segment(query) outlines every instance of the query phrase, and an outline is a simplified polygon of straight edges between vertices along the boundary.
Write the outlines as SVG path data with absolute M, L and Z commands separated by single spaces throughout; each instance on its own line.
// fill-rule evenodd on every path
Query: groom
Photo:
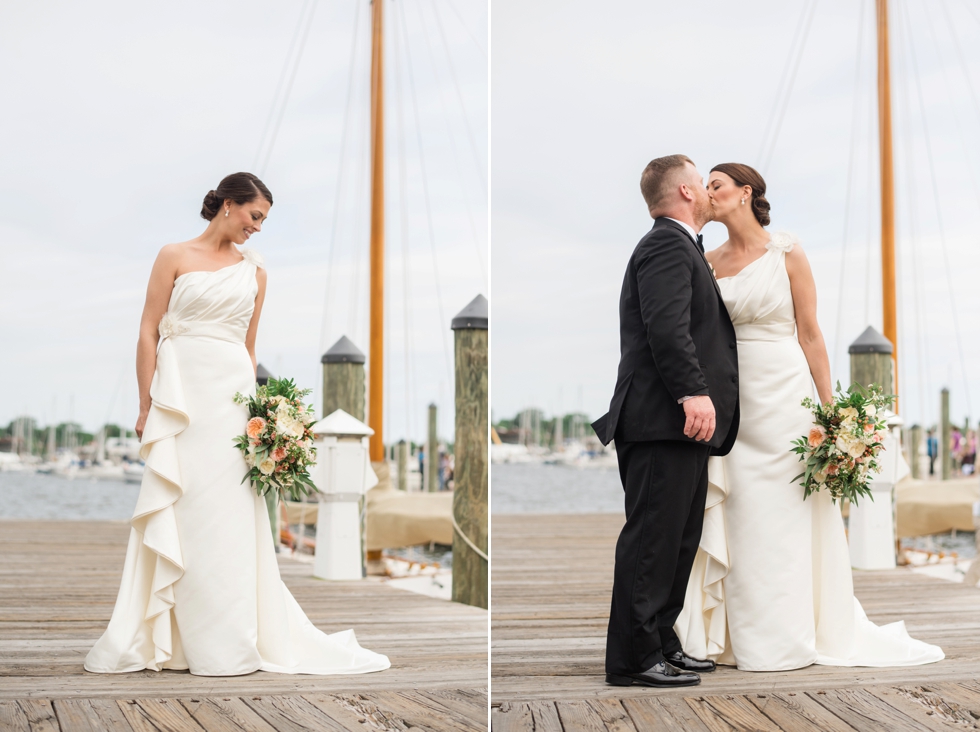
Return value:
M 703 181 L 691 159 L 679 154 L 652 160 L 643 171 L 640 188 L 655 224 L 634 249 L 626 271 L 620 299 L 621 358 L 617 382 L 608 413 L 592 424 L 603 445 L 615 439 L 621 478 L 625 491 L 626 522 L 617 542 L 613 593 L 606 648 L 606 683 L 668 687 L 699 684 L 698 671 L 714 671 L 714 662 L 694 659 L 685 654 L 673 626 L 683 606 L 686 589 L 701 534 L 707 489 L 709 454 L 727 455 L 738 430 L 738 370 L 735 332 L 697 232 L 712 218 L 711 205 Z

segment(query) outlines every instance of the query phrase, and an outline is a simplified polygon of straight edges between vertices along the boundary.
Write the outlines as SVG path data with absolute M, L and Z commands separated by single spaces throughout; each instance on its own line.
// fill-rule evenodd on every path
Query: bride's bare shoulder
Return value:
M 714 249 L 705 251 L 705 257 L 709 263 L 714 264 L 714 261 L 719 257 L 723 257 L 727 251 L 728 245 L 728 240 Z

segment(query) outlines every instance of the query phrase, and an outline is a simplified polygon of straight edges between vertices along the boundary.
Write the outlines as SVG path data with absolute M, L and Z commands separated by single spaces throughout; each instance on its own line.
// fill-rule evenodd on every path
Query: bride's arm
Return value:
M 257 362 L 255 354 L 255 347 L 258 324 L 260 317 L 266 291 L 267 275 L 265 268 L 257 268 L 256 273 L 256 278 L 258 286 L 258 292 L 256 296 L 253 314 L 246 335 L 245 344 L 251 359 L 253 366 L 253 373 L 257 368 Z
M 139 330 L 136 364 L 139 398 L 139 414 L 135 430 L 141 440 L 151 402 L 150 387 L 156 364 L 156 350 L 159 339 L 158 326 L 168 307 L 177 269 L 177 253 L 171 244 L 162 248 L 152 268 Z
M 821 402 L 826 403 L 832 399 L 830 365 L 825 343 L 817 319 L 817 296 L 814 278 L 806 256 L 801 247 L 797 244 L 786 256 L 786 267 L 790 281 L 797 323 L 798 339 L 804 353 Z

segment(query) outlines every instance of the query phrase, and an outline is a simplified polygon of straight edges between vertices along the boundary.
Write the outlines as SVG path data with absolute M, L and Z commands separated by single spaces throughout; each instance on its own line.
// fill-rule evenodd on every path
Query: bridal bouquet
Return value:
M 236 403 L 248 405 L 249 417 L 244 434 L 235 438 L 234 443 L 242 452 L 249 470 L 242 482 L 248 478 L 259 495 L 264 496 L 271 490 L 275 490 L 280 499 L 300 500 L 304 496 L 317 491 L 308 471 L 316 463 L 316 450 L 313 446 L 313 434 L 309 427 L 315 420 L 312 405 L 304 406 L 301 401 L 313 390 L 299 390 L 291 379 L 270 379 L 267 385 L 258 387 L 254 396 L 246 396 L 236 392 L 234 399 Z
M 813 411 L 814 424 L 809 433 L 794 441 L 791 451 L 797 453 L 805 464 L 805 471 L 792 480 L 804 479 L 801 484 L 805 489 L 804 500 L 812 493 L 822 489 L 829 491 L 834 501 L 846 498 L 857 506 L 859 497 L 866 496 L 873 499 L 869 485 L 869 474 L 879 472 L 881 467 L 877 462 L 886 428 L 884 417 L 885 408 L 894 401 L 894 396 L 883 395 L 880 385 L 872 384 L 866 390 L 855 383 L 845 395 L 838 381 L 836 388 L 836 399 L 826 404 L 820 404 L 807 397 L 801 405 Z

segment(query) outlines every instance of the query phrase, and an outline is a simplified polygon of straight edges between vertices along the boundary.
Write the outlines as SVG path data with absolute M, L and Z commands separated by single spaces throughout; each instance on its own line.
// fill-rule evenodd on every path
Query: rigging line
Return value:
M 421 177 L 427 222 L 428 234 L 433 263 L 434 281 L 439 313 L 439 329 L 442 335 L 446 370 L 448 380 L 452 383 L 452 370 L 450 364 L 449 348 L 446 336 L 448 322 L 444 316 L 444 312 L 436 253 L 434 229 L 425 163 L 425 159 L 417 97 L 414 81 L 414 74 L 407 32 L 405 14 L 402 4 L 397 4 L 402 14 L 402 29 L 404 36 L 408 76 L 415 121 L 415 128 L 420 161 Z
M 784 87 L 792 64 L 792 59 L 798 48 L 798 38 L 802 30 L 809 7 L 810 0 L 805 0 L 789 49 L 789 53 L 786 62 L 783 66 L 783 71 L 778 84 L 775 98 L 762 138 L 756 160 L 760 162 L 765 151 L 776 113 L 780 105 Z
M 252 166 L 253 170 L 257 169 L 265 146 L 266 139 L 273 121 L 282 89 L 293 54 L 296 42 L 299 36 L 310 0 L 304 0 L 301 10 L 278 80 L 272 102 L 260 140 L 259 146 Z
M 947 7 L 946 0 L 943 0 L 942 7 L 944 15 L 950 35 L 953 39 L 961 69 L 966 80 L 971 96 L 978 121 L 980 123 L 980 104 L 977 95 L 959 39 L 954 29 L 953 23 Z
M 417 403 L 417 390 L 414 386 L 412 365 L 411 361 L 414 351 L 412 347 L 411 304 L 408 209 L 407 200 L 407 148 L 405 137 L 404 108 L 401 75 L 396 67 L 395 75 L 396 121 L 398 148 L 398 176 L 400 227 L 402 256 L 404 351 L 405 383 L 405 429 L 406 438 L 411 439 L 413 425 L 417 427 L 417 422 L 412 419 L 413 411 L 410 404 Z M 399 40 L 399 14 L 394 12 L 393 17 L 395 26 L 393 36 L 394 51 L 396 60 L 401 60 L 402 50 Z
M 456 72 L 455 66 L 438 9 L 436 0 L 432 0 L 431 3 L 440 37 L 445 51 L 449 70 L 461 111 L 475 165 L 480 175 L 479 179 L 485 196 L 487 195 L 487 176 L 477 149 L 476 140 L 470 122 L 470 117 L 467 111 L 461 89 Z M 428 36 L 423 23 L 423 31 L 426 35 L 426 41 L 428 46 Z M 422 14 L 421 5 L 418 5 L 418 11 L 421 19 Z
M 489 58 L 487 51 L 479 41 L 475 35 L 470 31 L 458 10 L 451 0 L 447 0 L 445 1 L 459 21 L 464 30 L 485 57 Z
M 970 4 L 964 0 L 964 7 L 977 22 L 980 23 L 980 16 L 978 16 L 970 6 Z
M 333 258 L 334 254 L 340 217 L 340 211 L 344 189 L 348 143 L 352 107 L 353 85 L 355 74 L 358 33 L 361 3 L 355 3 L 355 14 L 351 45 L 348 80 L 344 116 L 340 146 L 340 158 L 339 162 L 330 239 L 327 260 L 327 274 L 321 330 L 321 349 L 325 349 L 329 344 L 327 343 L 329 302 L 332 291 Z
M 957 55 L 971 95 L 975 110 L 980 122 L 980 107 L 973 89 L 972 80 L 968 72 L 966 63 L 959 45 L 958 41 L 947 14 L 946 18 L 949 32 L 959 53 Z M 955 99 L 952 85 L 949 78 L 939 39 L 930 14 L 927 13 L 930 33 L 937 50 L 937 54 L 940 59 L 943 77 L 949 99 Z M 951 104 L 952 115 L 963 150 L 965 157 L 970 160 L 970 152 L 959 116 L 955 104 Z M 975 176 L 969 176 L 979 206 L 980 204 L 980 188 Z M 942 7 L 945 9 L 945 2 Z
M 352 238 L 352 245 L 355 251 L 354 272 L 351 282 L 349 320 L 349 333 L 358 333 L 361 300 L 359 296 L 361 281 L 360 271 L 366 247 L 358 242 L 370 242 L 370 221 L 365 221 L 369 216 L 369 206 L 366 199 L 370 196 L 370 183 L 365 180 L 370 169 L 371 156 L 369 135 L 364 134 L 361 165 L 357 166 L 358 174 L 358 179 L 355 186 L 355 214 Z M 370 267 L 366 273 L 366 279 L 370 279 Z
M 867 209 L 865 291 L 865 323 L 871 324 L 872 255 L 874 225 L 872 207 L 868 205 Z M 876 122 L 876 100 L 874 94 L 869 94 L 868 139 L 868 185 L 869 197 L 872 190 L 876 171 L 874 149 Z
M 909 76 L 904 56 L 896 53 L 902 84 L 897 86 L 905 115 L 901 138 L 903 144 L 906 167 L 905 173 L 908 201 L 907 209 L 909 222 L 909 247 L 912 263 L 912 293 L 917 345 L 916 361 L 918 370 L 917 378 L 920 418 L 924 423 L 927 417 L 928 406 L 925 398 L 924 381 L 932 383 L 927 360 L 923 361 L 926 345 L 926 335 L 922 327 L 923 322 L 919 283 L 922 271 L 918 259 L 916 243 L 918 239 L 918 226 L 914 202 L 918 200 L 915 190 L 915 183 L 917 179 L 912 142 L 912 119 L 909 86 Z M 898 23 L 896 38 L 907 43 L 903 30 L 903 25 Z
M 419 16 L 422 27 L 429 59 L 433 69 L 433 75 L 437 82 L 438 94 L 446 126 L 459 183 L 459 192 L 464 204 L 478 261 L 482 279 L 486 281 L 486 273 L 483 256 L 480 248 L 478 235 L 469 197 L 466 195 L 463 175 L 455 137 L 450 120 L 448 109 L 442 91 L 441 80 L 438 75 L 437 66 L 429 36 L 425 28 L 425 23 L 419 6 Z M 484 186 L 484 198 L 488 194 Z M 464 123 L 466 122 L 464 106 Z M 480 176 L 484 175 L 480 170 Z
M 931 146 L 926 113 L 914 41 L 911 35 L 911 21 L 907 6 L 903 6 L 908 31 L 909 45 L 924 134 L 938 225 L 948 292 L 952 314 L 952 320 L 964 384 L 964 393 L 968 410 L 972 410 L 972 402 L 969 391 L 969 380 L 965 366 L 966 363 L 963 350 L 961 332 L 953 287 L 948 251 L 940 204 L 940 199 Z
M 265 171 L 270 161 L 291 93 L 293 86 L 302 58 L 318 5 L 318 0 L 313 0 L 296 56 L 290 77 L 285 90 L 277 119 L 272 132 L 268 148 L 260 170 L 260 177 L 264 176 Z
M 841 248 L 840 270 L 838 280 L 837 313 L 834 342 L 832 366 L 837 367 L 842 326 L 844 284 L 847 269 L 846 264 L 846 254 L 850 219 L 853 176 L 859 113 L 859 94 L 860 90 L 865 11 L 866 3 L 858 2 L 859 16 L 854 90 L 853 95 L 845 200 L 842 243 Z
M 777 144 L 780 130 L 787 111 L 794 87 L 796 78 L 804 53 L 818 2 L 814 0 L 810 8 L 810 12 L 803 33 L 796 59 L 789 80 L 781 111 L 777 120 L 763 167 L 764 171 L 768 169 Z

